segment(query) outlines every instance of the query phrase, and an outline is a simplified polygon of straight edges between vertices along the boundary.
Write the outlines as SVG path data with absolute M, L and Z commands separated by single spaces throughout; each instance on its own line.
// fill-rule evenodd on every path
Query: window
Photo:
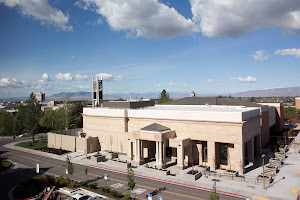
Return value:
M 207 162 L 207 141 L 202 141 L 202 158 L 203 162 Z
M 228 153 L 227 155 L 228 144 L 222 143 L 220 143 L 220 164 L 223 165 L 228 165 Z

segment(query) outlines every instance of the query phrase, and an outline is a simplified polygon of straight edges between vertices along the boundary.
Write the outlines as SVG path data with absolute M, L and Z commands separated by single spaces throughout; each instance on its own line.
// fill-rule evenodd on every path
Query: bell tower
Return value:
M 103 107 L 103 81 L 101 76 L 100 78 L 100 80 L 98 76 L 92 78 L 92 89 L 93 87 L 92 96 L 92 106 L 95 107 Z

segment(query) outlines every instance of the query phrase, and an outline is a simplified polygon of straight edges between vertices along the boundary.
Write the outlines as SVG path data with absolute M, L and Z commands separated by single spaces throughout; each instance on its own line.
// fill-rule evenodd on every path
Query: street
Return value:
M 3 147 L 4 144 L 13 142 L 13 139 L 1 138 L 0 141 L 0 146 L 1 156 L 13 161 L 30 167 L 30 169 L 23 169 L 7 174 L 0 175 L 1 180 L 5 180 L 5 182 L 1 181 L 1 187 L 0 196 L 5 199 L 9 190 L 20 181 L 35 175 L 35 167 L 38 162 L 40 166 L 40 174 L 47 172 L 59 175 L 65 176 L 66 163 L 61 161 L 32 154 Z M 132 194 L 140 198 L 145 198 L 147 194 L 165 187 L 167 189 L 158 193 L 154 192 L 153 199 L 158 199 L 158 195 L 165 199 L 180 199 L 185 200 L 189 199 L 203 200 L 207 200 L 210 193 L 210 191 L 205 191 L 188 187 L 182 186 L 154 180 L 151 180 L 139 177 L 135 177 L 136 186 L 135 187 Z M 107 186 L 125 193 L 130 193 L 127 186 L 127 181 L 126 174 L 122 174 L 101 169 L 82 165 L 74 164 L 75 170 L 71 178 L 77 180 L 82 180 L 93 179 L 101 186 Z M 219 194 L 220 199 L 225 200 L 231 200 L 240 199 L 240 198 Z M 107 183 L 103 177 L 104 173 L 108 175 Z M 17 138 L 16 141 L 25 140 L 22 138 Z M 87 169 L 87 174 L 84 173 Z

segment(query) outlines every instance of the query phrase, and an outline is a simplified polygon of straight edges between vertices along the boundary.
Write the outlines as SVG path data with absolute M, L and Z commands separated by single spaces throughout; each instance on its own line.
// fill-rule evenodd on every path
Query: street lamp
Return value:
M 265 154 L 262 154 L 261 158 L 262 158 L 263 174 L 263 189 L 265 189 L 265 182 L 264 169 L 264 160 Z

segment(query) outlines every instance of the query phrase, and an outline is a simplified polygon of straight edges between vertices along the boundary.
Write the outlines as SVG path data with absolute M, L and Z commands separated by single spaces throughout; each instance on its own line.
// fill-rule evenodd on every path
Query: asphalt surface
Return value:
M 7 174 L 0 175 L 0 188 L 1 186 L 0 195 L 1 199 L 6 199 L 8 191 L 20 181 L 36 175 L 35 170 L 36 164 L 39 163 L 40 167 L 40 173 L 48 172 L 66 177 L 65 170 L 67 166 L 65 162 L 58 160 L 11 149 L 3 147 L 3 145 L 14 141 L 13 139 L 4 138 L 0 138 L 0 151 L 1 157 L 3 157 L 13 161 L 31 167 L 28 169 L 20 169 Z M 139 177 L 135 177 L 136 186 L 132 194 L 140 198 L 146 199 L 146 195 L 153 192 L 153 200 L 157 200 L 159 196 L 166 200 L 176 199 L 189 200 L 193 199 L 200 200 L 207 200 L 209 196 L 210 192 L 178 185 L 147 179 Z M 77 180 L 92 180 L 100 185 L 98 186 L 108 186 L 125 193 L 130 193 L 127 186 L 127 180 L 126 175 L 101 169 L 74 164 L 75 170 L 71 178 Z M 231 200 L 242 199 L 236 197 L 219 194 L 220 200 Z M 155 191 L 161 188 L 166 188 L 166 190 L 156 193 Z M 108 175 L 108 182 L 103 177 L 104 173 Z M 16 138 L 16 141 L 24 140 L 30 138 Z M 86 170 L 88 174 L 84 174 Z

